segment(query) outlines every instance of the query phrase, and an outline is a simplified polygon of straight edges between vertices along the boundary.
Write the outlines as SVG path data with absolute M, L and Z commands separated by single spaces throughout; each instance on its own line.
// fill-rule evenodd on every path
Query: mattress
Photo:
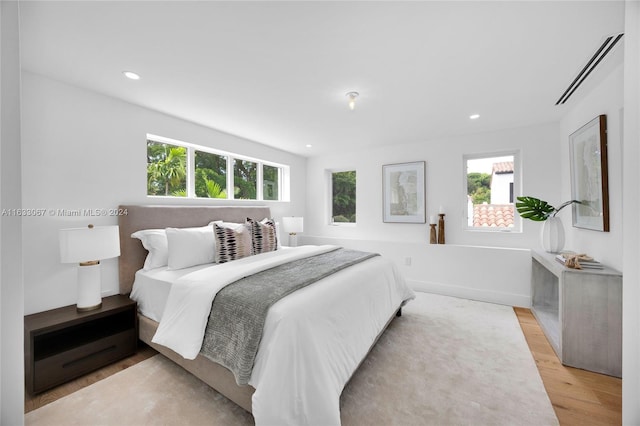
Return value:
M 133 286 L 130 298 L 136 301 L 138 305 L 138 309 L 141 314 L 157 322 L 161 320 L 170 290 L 174 282 L 190 273 L 217 266 L 217 264 L 204 264 L 178 270 L 169 270 L 166 266 L 146 271 L 141 269 L 136 272 Z

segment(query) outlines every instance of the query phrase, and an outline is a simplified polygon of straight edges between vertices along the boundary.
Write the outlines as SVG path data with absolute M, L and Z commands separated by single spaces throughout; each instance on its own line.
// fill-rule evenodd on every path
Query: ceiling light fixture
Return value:
M 355 101 L 359 94 L 358 92 L 353 91 L 351 92 L 345 93 L 349 100 L 348 101 L 349 108 L 353 111 L 355 108 Z
M 139 80 L 141 76 L 136 73 L 131 71 L 123 71 L 123 74 L 128 78 L 134 80 Z
M 311 144 L 307 144 L 306 147 L 307 148 L 312 148 L 312 145 Z
M 473 120 L 480 118 L 479 117 L 481 116 L 478 114 L 473 114 L 468 117 Z

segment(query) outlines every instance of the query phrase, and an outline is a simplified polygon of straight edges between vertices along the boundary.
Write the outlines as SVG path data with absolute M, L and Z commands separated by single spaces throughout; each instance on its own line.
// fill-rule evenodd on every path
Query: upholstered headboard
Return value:
M 119 216 L 119 227 L 121 255 L 119 259 L 119 290 L 121 294 L 130 294 L 136 271 L 142 268 L 147 252 L 138 239 L 131 238 L 131 234 L 141 229 L 163 229 L 167 227 L 187 227 L 204 226 L 214 220 L 220 220 L 231 222 L 244 223 L 247 217 L 258 219 L 262 219 L 266 217 L 271 217 L 269 207 L 263 206 L 170 206 L 153 205 L 121 205 L 120 210 L 127 213 Z

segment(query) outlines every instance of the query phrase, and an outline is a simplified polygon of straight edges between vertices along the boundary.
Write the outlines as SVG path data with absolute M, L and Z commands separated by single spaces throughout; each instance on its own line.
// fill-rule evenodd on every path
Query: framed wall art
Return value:
M 383 222 L 410 223 L 426 223 L 425 192 L 426 183 L 425 174 L 425 167 L 426 163 L 422 161 L 415 162 L 383 165 Z
M 572 205 L 573 212 L 572 219 L 574 227 L 588 229 L 605 232 L 609 232 L 609 206 L 606 115 L 600 115 L 570 135 L 571 181 L 572 199 L 579 202 Z

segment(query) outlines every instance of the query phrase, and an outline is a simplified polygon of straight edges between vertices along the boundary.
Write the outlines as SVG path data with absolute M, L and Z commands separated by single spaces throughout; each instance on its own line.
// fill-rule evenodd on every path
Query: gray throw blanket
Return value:
M 216 296 L 213 302 L 200 353 L 232 371 L 239 386 L 248 384 L 261 338 L 268 309 L 280 299 L 293 292 L 352 265 L 378 255 L 376 254 L 338 248 L 332 251 L 280 265 L 241 279 L 223 288 Z

